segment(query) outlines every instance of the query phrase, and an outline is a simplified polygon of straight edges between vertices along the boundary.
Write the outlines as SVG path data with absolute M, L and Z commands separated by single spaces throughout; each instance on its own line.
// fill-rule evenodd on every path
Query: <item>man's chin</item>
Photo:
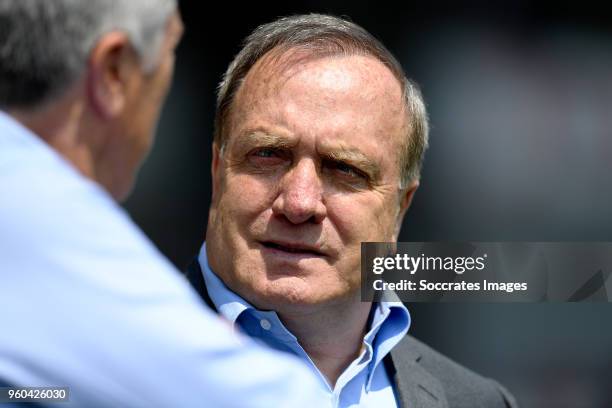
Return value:
M 330 270 L 330 266 L 325 257 L 310 257 L 296 260 L 283 258 L 280 259 L 276 258 L 272 259 L 266 258 L 262 259 L 266 277 L 271 284 L 288 281 L 294 283 L 308 283 L 314 280 L 320 282 L 320 278 L 325 275 L 329 276 L 335 273 L 333 270 Z
M 321 287 L 314 287 L 302 278 L 291 276 L 285 276 L 266 282 L 265 287 L 257 291 L 258 294 L 255 300 L 257 308 L 269 310 L 283 311 L 288 309 L 300 309 L 316 307 L 326 303 L 328 297 L 321 293 Z

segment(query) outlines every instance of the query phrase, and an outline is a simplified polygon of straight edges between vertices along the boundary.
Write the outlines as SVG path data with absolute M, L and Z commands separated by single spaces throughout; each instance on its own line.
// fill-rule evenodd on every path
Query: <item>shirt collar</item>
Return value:
M 241 297 L 229 289 L 221 280 L 210 268 L 207 258 L 206 247 L 204 243 L 197 258 L 201 267 L 207 291 L 214 305 L 221 315 L 235 325 L 238 318 L 241 314 L 247 310 L 256 310 L 253 306 Z
M 399 300 L 389 297 L 382 300 L 374 306 L 372 319 L 370 329 L 364 338 L 364 343 L 368 352 L 372 354 L 370 375 L 367 384 L 367 389 L 370 389 L 373 376 L 371 375 L 376 368 L 390 352 L 404 337 L 408 332 L 411 322 L 411 318 L 408 310 Z

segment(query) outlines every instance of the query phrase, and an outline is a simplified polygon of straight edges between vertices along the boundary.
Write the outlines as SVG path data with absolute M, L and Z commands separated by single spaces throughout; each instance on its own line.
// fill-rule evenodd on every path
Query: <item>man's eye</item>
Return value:
M 267 158 L 276 157 L 277 155 L 275 150 L 266 148 L 264 149 L 259 149 L 252 153 L 254 156 L 262 158 Z
M 252 156 L 265 159 L 270 158 L 281 157 L 281 154 L 275 149 L 265 148 L 261 148 L 263 149 L 258 149 L 251 152 L 251 156 Z
M 286 163 L 288 159 L 287 153 L 281 149 L 269 148 L 258 148 L 251 151 L 248 155 L 248 160 L 254 165 L 259 167 L 266 166 L 264 167 L 274 166 Z
M 366 174 L 357 169 L 352 166 L 342 162 L 334 162 L 330 164 L 334 170 L 348 177 L 359 179 L 367 180 L 368 178 Z

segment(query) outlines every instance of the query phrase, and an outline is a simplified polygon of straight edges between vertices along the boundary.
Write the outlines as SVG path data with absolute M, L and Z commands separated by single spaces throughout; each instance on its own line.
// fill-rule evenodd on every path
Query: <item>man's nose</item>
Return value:
M 322 182 L 315 163 L 311 160 L 304 159 L 296 163 L 282 178 L 279 193 L 274 202 L 272 207 L 274 214 L 286 217 L 291 223 L 296 224 L 307 222 L 320 223 L 326 216 L 326 207 L 323 201 L 323 189 Z

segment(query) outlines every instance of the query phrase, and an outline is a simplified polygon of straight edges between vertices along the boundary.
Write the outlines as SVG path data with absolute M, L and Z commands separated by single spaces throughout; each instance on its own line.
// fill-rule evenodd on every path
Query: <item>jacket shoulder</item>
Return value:
M 437 380 L 450 408 L 476 407 L 497 408 L 514 408 L 518 406 L 514 398 L 505 388 L 495 381 L 481 376 L 438 352 L 410 335 L 406 335 L 392 352 L 392 358 L 396 371 L 396 377 L 410 376 L 411 372 L 404 372 L 410 365 L 410 360 L 420 366 L 436 380 Z

